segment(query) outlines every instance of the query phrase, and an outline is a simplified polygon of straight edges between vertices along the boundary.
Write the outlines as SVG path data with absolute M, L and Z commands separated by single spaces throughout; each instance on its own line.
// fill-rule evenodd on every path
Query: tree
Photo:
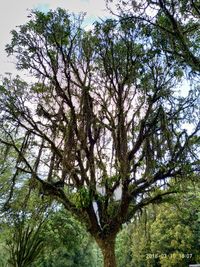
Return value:
M 134 220 L 133 223 L 129 223 L 129 224 L 124 226 L 123 228 L 119 233 L 116 240 L 116 248 L 117 266 L 122 267 L 132 267 L 132 249 L 131 251 L 132 245 L 132 234 L 134 227 L 135 229 Z
M 95 249 L 94 242 L 86 231 L 80 223 L 76 220 L 65 210 L 60 209 L 54 211 L 49 217 L 44 229 L 43 228 L 42 234 L 45 240 L 45 248 L 42 254 L 33 266 L 38 267 L 68 267 L 72 266 L 77 267 L 91 267 L 95 266 L 97 267 L 102 265 L 98 265 L 97 253 L 93 250 Z
M 191 90 L 186 97 L 179 95 L 177 88 L 181 83 L 184 75 L 178 65 L 170 66 L 165 58 L 155 48 L 143 34 L 143 29 L 137 21 L 119 21 L 109 19 L 101 23 L 96 23 L 94 30 L 87 32 L 81 28 L 82 16 L 75 17 L 60 9 L 44 14 L 38 11 L 33 11 L 29 22 L 12 32 L 12 42 L 7 47 L 7 52 L 16 56 L 18 61 L 17 65 L 19 69 L 28 69 L 38 81 L 29 85 L 18 78 L 12 79 L 8 77 L 3 80 L 1 88 L 1 128 L 4 134 L 0 142 L 6 146 L 14 148 L 18 156 L 16 162 L 17 178 L 26 174 L 32 185 L 40 185 L 41 196 L 49 195 L 61 203 L 81 221 L 85 224 L 87 229 L 95 239 L 103 254 L 105 267 L 116 267 L 115 250 L 115 239 L 123 224 L 131 219 L 136 212 L 150 203 L 156 203 L 169 194 L 176 192 L 168 183 L 169 179 L 174 179 L 178 182 L 196 175 L 199 170 L 199 129 L 198 104 L 199 98 L 197 90 Z M 192 127 L 189 133 L 185 128 L 186 122 Z
M 144 31 L 143 32 L 145 36 L 149 36 L 151 40 L 159 51 L 167 57 L 169 64 L 177 63 L 188 68 L 189 67 L 193 72 L 197 72 L 199 74 L 200 69 L 199 50 L 199 39 L 200 33 L 199 29 L 200 9 L 200 2 L 191 0 L 187 1 L 183 0 L 178 1 L 174 0 L 158 0 L 154 1 L 150 0 L 134 1 L 125 0 L 127 1 L 116 0 L 117 12 L 121 19 L 130 20 L 135 19 L 138 21 L 142 22 Z M 107 0 L 108 6 L 113 1 Z M 112 8 L 110 8 L 110 9 L 113 14 Z
M 187 188 L 184 193 L 180 193 L 175 197 L 171 198 L 170 202 L 155 206 L 155 205 L 147 207 L 138 219 L 133 223 L 132 228 L 131 240 L 132 262 L 131 266 L 187 266 L 192 263 L 199 263 L 199 244 L 200 246 L 199 237 L 199 195 L 198 186 L 196 186 L 197 191 L 193 186 L 184 185 L 188 187 Z
M 1 255 L 2 257 L 1 266 L 14 266 L 18 267 L 29 266 L 43 267 L 46 266 L 50 267 L 85 266 L 98 266 L 96 247 L 92 239 L 88 235 L 83 227 L 67 212 L 60 209 L 62 208 L 46 197 L 46 201 L 38 199 L 38 190 L 30 193 L 29 186 L 26 184 L 17 191 L 15 188 L 15 196 L 9 204 L 2 214 L 0 222 L 1 230 Z
M 12 230 L 13 230 L 11 234 L 10 239 L 11 240 L 7 239 L 7 244 L 8 250 L 10 254 L 9 259 L 8 261 L 11 266 L 16 267 L 26 267 L 33 263 L 37 258 L 41 252 L 43 245 L 44 240 L 43 239 L 40 235 L 40 231 L 42 226 L 42 222 L 37 225 L 32 225 L 27 223 L 25 217 L 22 218 L 15 218 L 13 227 L 12 225 Z
M 38 258 L 42 251 L 44 247 L 45 243 L 44 237 L 42 235 L 42 230 L 45 226 L 48 213 L 48 208 L 49 204 L 47 201 L 46 203 L 39 201 L 36 193 L 34 192 L 31 194 L 30 188 L 26 186 L 22 186 L 24 187 L 18 191 L 18 197 L 11 205 L 7 206 L 2 215 L 1 221 L 1 230 L 3 234 L 2 240 L 6 251 L 7 265 L 15 267 L 23 267 L 30 266 Z

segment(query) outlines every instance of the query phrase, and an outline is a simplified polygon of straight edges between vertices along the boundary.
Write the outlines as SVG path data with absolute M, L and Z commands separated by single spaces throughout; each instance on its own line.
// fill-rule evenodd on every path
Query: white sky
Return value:
M 10 43 L 11 37 L 10 31 L 18 25 L 24 24 L 28 19 L 27 17 L 29 13 L 28 9 L 29 10 L 36 8 L 46 12 L 49 9 L 56 9 L 57 7 L 61 7 L 72 12 L 78 13 L 79 12 L 87 12 L 87 19 L 88 23 L 95 20 L 95 18 L 102 17 L 106 15 L 106 11 L 105 4 L 104 0 L 20 0 L 16 1 L 10 0 L 0 0 L 0 75 L 4 74 L 8 72 L 16 74 L 15 67 L 11 59 L 7 57 L 5 50 L 5 45 Z

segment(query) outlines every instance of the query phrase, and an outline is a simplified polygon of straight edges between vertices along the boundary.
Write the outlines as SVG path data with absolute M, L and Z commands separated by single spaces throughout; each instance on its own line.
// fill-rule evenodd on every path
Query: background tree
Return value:
M 49 217 L 46 225 L 42 232 L 43 236 L 45 240 L 45 248 L 42 254 L 33 266 L 38 267 L 68 267 L 72 266 L 77 267 L 98 267 L 102 266 L 102 258 L 100 254 L 97 250 L 97 246 L 80 223 L 76 220 L 67 212 L 63 210 L 59 209 L 54 211 Z
M 1 266 L 26 266 L 35 266 L 39 267 L 50 266 L 56 267 L 61 266 L 100 266 L 102 265 L 100 253 L 94 243 L 88 235 L 84 228 L 68 213 L 63 211 L 60 206 L 57 205 L 48 198 L 42 200 L 38 198 L 38 189 L 30 193 L 30 185 L 24 182 L 21 188 L 16 189 L 12 199 L 1 214 L 0 227 L 1 225 L 1 253 L 2 259 Z
M 122 267 L 132 267 L 132 249 L 131 251 L 132 245 L 132 238 L 131 238 L 134 227 L 135 229 L 134 219 L 133 222 L 132 222 L 127 225 L 125 225 L 119 233 L 116 240 L 116 250 L 117 266 Z
M 169 198 L 168 202 L 157 205 L 151 205 L 143 209 L 142 213 L 137 215 L 133 221 L 128 227 L 124 228 L 122 233 L 120 233 L 122 242 L 124 245 L 120 246 L 120 251 L 121 255 L 125 251 L 129 257 L 121 257 L 122 261 L 119 262 L 119 266 L 163 266 L 171 267 L 174 266 L 187 266 L 190 264 L 198 263 L 200 255 L 199 250 L 200 243 L 199 238 L 199 186 L 192 187 L 184 184 L 184 193 L 179 193 L 174 197 Z M 128 245 L 123 243 L 126 239 Z
M 30 266 L 37 258 L 41 252 L 41 251 L 43 247 L 43 243 L 44 241 L 40 234 L 41 226 L 42 226 L 42 222 L 38 223 L 38 224 L 33 226 L 29 221 L 29 223 L 24 220 L 26 220 L 23 213 L 22 218 L 15 218 L 14 221 L 14 225 L 11 226 L 12 230 L 10 238 L 10 241 L 8 237 L 6 244 L 10 255 L 8 261 L 11 266 L 18 267 L 23 267 Z
M 7 261 L 7 264 L 5 261 L 5 266 L 23 267 L 30 266 L 38 258 L 42 251 L 44 247 L 45 243 L 44 237 L 42 235 L 42 230 L 45 225 L 48 213 L 48 209 L 49 204 L 46 200 L 46 203 L 42 203 L 38 199 L 37 193 L 31 193 L 29 186 L 25 186 L 14 195 L 19 197 L 17 199 L 15 198 L 13 202 L 8 205 L 1 215 L 1 230 L 3 234 L 2 238 L 2 242 Z
M 96 23 L 94 30 L 86 33 L 81 27 L 82 18 L 71 16 L 61 9 L 44 14 L 38 11 L 33 11 L 29 22 L 12 32 L 12 42 L 7 47 L 7 52 L 16 56 L 18 61 L 17 66 L 21 69 L 27 69 L 38 79 L 36 83 L 29 85 L 18 78 L 12 79 L 6 78 L 2 81 L 1 92 L 1 128 L 3 134 L 0 142 L 7 147 L 12 147 L 18 155 L 15 165 L 18 179 L 25 174 L 34 186 L 40 185 L 41 195 L 49 195 L 60 202 L 80 220 L 95 239 L 102 251 L 104 259 L 104 267 L 116 266 L 116 262 L 114 249 L 116 236 L 124 223 L 130 220 L 137 211 L 150 203 L 159 202 L 163 197 L 177 191 L 170 187 L 169 179 L 174 179 L 178 182 L 191 177 L 199 171 L 199 109 L 198 105 L 199 95 L 197 90 L 191 90 L 186 97 L 180 96 L 176 87 L 181 84 L 183 73 L 179 71 L 179 66 L 170 66 L 166 58 L 161 55 L 143 34 L 143 29 L 137 21 L 125 21 L 107 20 L 102 23 Z M 192 127 L 189 133 L 185 128 L 186 122 Z

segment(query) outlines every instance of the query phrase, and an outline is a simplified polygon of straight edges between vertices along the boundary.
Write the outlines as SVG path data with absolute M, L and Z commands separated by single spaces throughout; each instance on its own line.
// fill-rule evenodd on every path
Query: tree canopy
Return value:
M 134 1 L 124 0 L 126 1 L 118 0 L 106 0 L 109 8 L 111 2 L 116 5 L 116 9 L 115 13 L 122 19 L 129 20 L 135 19 L 141 22 L 142 27 L 144 27 L 144 34 L 151 37 L 154 44 L 168 59 L 168 60 L 172 65 L 174 61 L 182 66 L 189 67 L 195 72 L 199 72 L 200 68 L 199 53 L 199 34 L 200 26 L 199 22 L 200 14 L 200 5 L 199 1 L 187 0 L 157 0 L 153 1 L 151 0 Z M 115 12 L 110 8 L 111 12 Z

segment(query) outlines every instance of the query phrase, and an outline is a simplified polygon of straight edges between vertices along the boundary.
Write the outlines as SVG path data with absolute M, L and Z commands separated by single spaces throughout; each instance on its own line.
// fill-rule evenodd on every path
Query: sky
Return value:
M 87 12 L 86 23 L 90 24 L 94 20 L 107 15 L 108 13 L 106 10 L 104 0 L 20 0 L 16 1 L 10 0 L 1 0 L 0 3 L 0 75 L 3 75 L 7 72 L 17 74 L 13 60 L 13 59 L 7 57 L 5 50 L 5 45 L 10 43 L 11 37 L 10 33 L 12 29 L 15 29 L 17 25 L 21 25 L 25 23 L 28 19 L 28 15 L 31 9 L 38 9 L 43 11 L 47 11 L 50 9 L 55 9 L 58 7 L 60 7 L 75 13 L 83 12 Z

